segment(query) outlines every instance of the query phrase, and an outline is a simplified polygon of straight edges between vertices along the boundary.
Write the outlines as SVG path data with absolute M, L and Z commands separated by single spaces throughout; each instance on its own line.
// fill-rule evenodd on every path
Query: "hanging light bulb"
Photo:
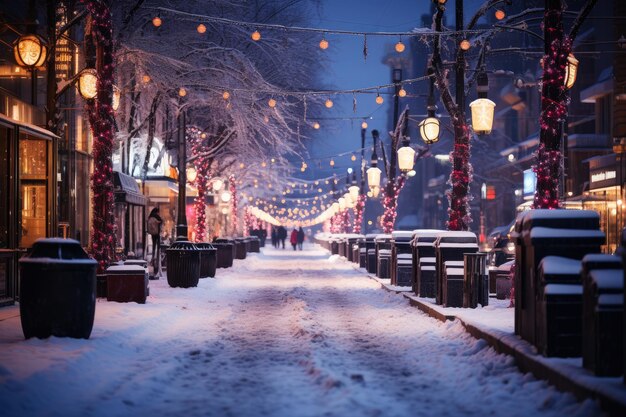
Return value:
M 408 172 L 412 170 L 414 164 L 415 152 L 408 144 L 404 144 L 401 148 L 399 148 L 397 152 L 398 156 L 398 166 L 401 172 Z
M 251 39 L 255 41 L 259 41 L 261 39 L 261 35 L 259 31 L 257 30 L 255 30 L 251 35 Z
M 275 99 L 271 98 L 268 101 L 268 106 L 271 108 L 275 108 L 275 107 L 277 103 Z
M 478 134 L 489 134 L 492 130 L 495 108 L 496 104 L 492 101 L 486 98 L 479 98 L 470 103 L 471 114 L 472 118 L 472 129 Z
M 319 42 L 319 45 L 320 49 L 325 50 L 329 47 L 329 43 L 325 38 L 321 38 L 323 39 Z
M 187 93 L 186 89 L 181 87 L 178 92 L 178 94 L 180 97 L 184 97 L 188 94 Z
M 152 20 L 152 22 L 153 26 L 158 27 L 160 27 L 162 25 L 162 21 L 160 17 L 159 16 L 155 16 Z
M 468 39 L 463 39 L 460 43 L 459 45 L 461 49 L 461 50 L 466 51 L 470 49 L 471 45 Z
M 228 91 L 224 91 L 222 95 L 222 96 L 224 100 L 228 100 L 230 97 L 230 93 Z
M 365 121 L 364 120 L 361 124 L 361 128 L 363 129 L 367 129 L 368 125 L 369 124 Z
M 427 144 L 431 144 L 435 143 L 439 140 L 440 128 L 440 124 L 439 120 L 435 117 L 428 117 L 420 122 L 419 125 L 420 134 L 423 140 Z
M 149 83 L 151 81 L 151 77 L 149 75 L 145 74 L 142 77 L 142 82 L 145 84 Z
M 383 96 L 382 98 L 378 93 L 377 96 L 375 100 L 376 103 L 380 105 L 384 102 Z
M 320 124 L 318 122 L 314 122 L 313 124 L 313 128 L 317 130 L 320 128 Z
M 203 24 L 199 24 L 197 27 L 197 32 L 200 34 L 204 34 L 206 31 L 206 26 Z
M 358 200 L 360 189 L 358 186 L 354 185 L 352 185 L 348 189 L 352 199 L 353 200 L 356 202 Z
M 330 98 L 326 100 L 325 103 L 326 108 L 332 108 L 334 104 L 332 100 Z
M 219 179 L 221 178 L 216 178 L 213 182 L 212 189 L 216 192 L 222 189 L 222 188 L 224 184 L 223 180 Z
M 405 46 L 401 40 L 400 40 L 395 44 L 395 48 L 396 52 L 401 53 L 405 50 Z
M 356 156 L 353 154 L 351 157 L 351 161 L 356 161 Z
M 398 92 L 398 96 L 401 97 L 405 97 L 407 94 L 406 90 L 402 89 L 404 88 L 399 88 L 401 89 Z
M 331 167 L 335 165 L 335 163 L 334 159 L 331 159 L 330 161 L 330 165 Z
M 499 9 L 495 11 L 495 16 L 497 20 L 501 20 L 505 18 L 506 15 L 504 11 L 500 9 Z

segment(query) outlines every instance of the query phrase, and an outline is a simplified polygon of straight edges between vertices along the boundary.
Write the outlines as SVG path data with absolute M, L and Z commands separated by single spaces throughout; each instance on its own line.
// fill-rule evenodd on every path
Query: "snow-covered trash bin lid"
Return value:
M 570 246 L 587 245 L 601 245 L 605 243 L 605 236 L 604 232 L 598 229 L 570 229 L 543 227 L 535 227 L 524 233 L 524 244 L 529 245 L 535 245 L 539 244 L 548 245 L 566 245 Z
M 587 274 L 589 271 L 597 269 L 622 269 L 622 261 L 621 257 L 614 255 L 597 253 L 585 255 L 582 260 L 582 268 L 583 274 Z
M 435 247 L 440 247 L 444 244 L 444 246 L 449 246 L 446 244 L 455 245 L 461 247 L 461 244 L 471 244 L 478 245 L 477 237 L 475 233 L 467 231 L 442 231 L 437 234 L 435 242 Z
M 623 292 L 624 286 L 623 270 L 613 269 L 601 269 L 599 270 L 594 270 L 589 273 L 589 277 L 593 285 L 601 292 Z
M 134 273 L 138 274 L 147 272 L 145 268 L 139 265 L 134 265 L 117 265 L 111 266 L 106 269 L 107 274 L 119 274 Z
M 521 231 L 527 231 L 537 227 L 546 227 L 560 229 L 600 229 L 600 218 L 598 213 L 592 210 L 569 210 L 563 209 L 557 210 L 537 209 L 531 210 L 521 217 L 522 220 Z

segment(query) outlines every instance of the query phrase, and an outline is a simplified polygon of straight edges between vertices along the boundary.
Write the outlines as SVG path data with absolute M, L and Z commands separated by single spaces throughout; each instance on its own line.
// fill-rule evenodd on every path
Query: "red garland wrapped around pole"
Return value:
M 401 176 L 392 181 L 389 182 L 383 193 L 383 200 L 382 202 L 384 210 L 380 222 L 383 233 L 388 234 L 393 231 L 394 226 L 397 215 L 397 200 L 402 189 L 405 183 L 405 177 Z
M 112 20 L 110 10 L 105 2 L 84 0 L 89 13 L 89 21 L 86 28 L 86 39 L 95 44 L 97 80 L 97 95 L 95 99 L 87 101 L 87 111 L 94 140 L 93 147 L 94 171 L 91 177 L 92 201 L 93 211 L 91 229 L 91 254 L 98 263 L 98 273 L 103 272 L 114 258 L 115 250 L 115 221 L 114 212 L 112 155 L 114 140 L 114 113 L 112 105 L 114 67 L 112 33 Z
M 231 194 L 231 219 L 233 235 L 237 235 L 238 223 L 238 212 L 237 195 L 237 191 L 235 179 L 234 175 L 229 175 L 229 190 Z
M 209 168 L 210 163 L 201 154 L 204 147 L 204 140 L 200 131 L 194 127 L 187 128 L 188 141 L 191 145 L 192 157 L 194 161 L 194 166 L 196 170 L 196 178 L 194 182 L 197 189 L 197 196 L 194 200 L 195 228 L 195 240 L 198 242 L 204 242 L 207 236 L 206 223 L 206 196 L 208 192 L 208 178 L 210 177 Z
M 536 163 L 533 168 L 537 176 L 537 182 L 533 208 L 552 209 L 559 208 L 559 181 L 562 156 L 560 150 L 562 130 L 562 123 L 567 115 L 567 90 L 564 82 L 568 56 L 571 51 L 571 42 L 564 34 L 562 20 L 562 7 L 561 0 L 546 0 L 545 6 L 544 27 L 545 54 L 543 58 L 543 68 L 540 125 L 540 144 L 536 156 Z

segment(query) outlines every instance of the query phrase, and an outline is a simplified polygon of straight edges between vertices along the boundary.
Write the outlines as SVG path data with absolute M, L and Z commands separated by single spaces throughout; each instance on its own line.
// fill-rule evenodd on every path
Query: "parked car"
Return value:
M 510 224 L 494 228 L 489 234 L 487 240 L 489 246 L 488 265 L 495 267 L 499 266 L 506 262 L 513 260 L 515 256 L 515 245 L 510 236 L 515 224 L 513 220 Z

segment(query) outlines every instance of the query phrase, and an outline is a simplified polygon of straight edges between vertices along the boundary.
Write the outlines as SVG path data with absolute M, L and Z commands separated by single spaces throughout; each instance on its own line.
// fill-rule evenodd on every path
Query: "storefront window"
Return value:
M 7 248 L 9 244 L 8 240 L 9 216 L 9 206 L 11 198 L 9 192 L 10 181 L 9 150 L 9 135 L 12 131 L 7 128 L 0 125 L 0 248 Z
M 20 155 L 19 164 L 20 190 L 19 194 L 20 204 L 20 220 L 18 224 L 19 247 L 30 247 L 36 239 L 46 237 L 47 221 L 47 196 L 48 186 L 47 182 L 48 156 L 48 142 L 44 140 L 32 139 L 25 135 L 20 135 L 19 150 Z

